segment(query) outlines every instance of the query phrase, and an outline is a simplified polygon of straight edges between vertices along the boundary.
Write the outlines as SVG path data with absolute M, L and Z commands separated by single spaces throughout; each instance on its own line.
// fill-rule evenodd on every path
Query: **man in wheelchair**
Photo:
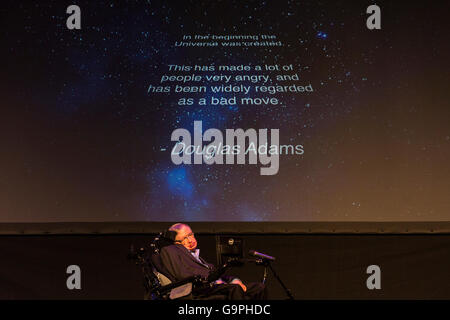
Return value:
M 168 283 L 183 283 L 184 281 L 190 281 L 177 288 L 178 293 L 171 292 L 171 296 L 179 297 L 186 293 L 192 298 L 197 299 L 215 299 L 238 300 L 262 300 L 266 298 L 266 289 L 263 283 L 250 283 L 246 285 L 239 279 L 235 277 L 222 275 L 226 266 L 222 268 L 217 268 L 200 257 L 195 236 L 188 224 L 178 223 L 171 226 L 168 230 L 173 232 L 174 238 L 174 243 L 160 248 L 159 256 L 153 256 L 152 263 L 169 281 L 164 279 L 162 282 Z

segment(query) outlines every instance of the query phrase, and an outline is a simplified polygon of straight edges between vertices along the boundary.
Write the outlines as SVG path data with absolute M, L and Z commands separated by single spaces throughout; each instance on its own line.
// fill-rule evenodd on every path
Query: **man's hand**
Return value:
M 240 285 L 244 292 L 246 292 L 247 288 L 240 279 L 236 278 L 234 279 L 232 279 L 234 280 L 229 283 L 233 284 L 237 284 Z
M 219 279 L 215 281 L 214 284 L 219 285 L 220 284 L 224 284 L 225 282 L 221 279 Z

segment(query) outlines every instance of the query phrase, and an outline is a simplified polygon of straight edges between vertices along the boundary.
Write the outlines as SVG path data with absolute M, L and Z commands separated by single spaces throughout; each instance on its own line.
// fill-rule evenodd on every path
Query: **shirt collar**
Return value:
M 198 259 L 199 259 L 200 248 L 199 250 L 198 248 L 190 251 L 193 256 Z

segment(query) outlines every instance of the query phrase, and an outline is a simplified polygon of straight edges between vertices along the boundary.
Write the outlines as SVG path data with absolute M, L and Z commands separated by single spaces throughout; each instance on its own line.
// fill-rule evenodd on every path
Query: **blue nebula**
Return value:
M 184 198 L 191 198 L 194 192 L 194 186 L 188 177 L 186 171 L 186 167 L 178 167 L 168 172 L 167 178 L 167 182 L 169 190 L 175 195 L 180 196 Z

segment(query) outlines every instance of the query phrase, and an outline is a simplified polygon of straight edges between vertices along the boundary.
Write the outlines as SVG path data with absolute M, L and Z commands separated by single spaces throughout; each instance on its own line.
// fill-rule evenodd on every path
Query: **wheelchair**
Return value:
M 213 273 L 206 279 L 199 276 L 194 276 L 178 281 L 174 280 L 161 262 L 160 251 L 163 247 L 174 243 L 176 232 L 170 231 L 166 231 L 158 234 L 153 240 L 148 248 L 140 248 L 136 251 L 132 245 L 128 258 L 135 261 L 135 264 L 141 268 L 143 276 L 144 296 L 144 300 L 182 300 L 186 299 L 191 300 L 223 300 L 227 297 L 224 295 L 218 295 L 204 296 L 195 294 L 195 289 L 200 288 L 210 287 L 212 282 L 220 277 L 232 264 L 227 263 Z

